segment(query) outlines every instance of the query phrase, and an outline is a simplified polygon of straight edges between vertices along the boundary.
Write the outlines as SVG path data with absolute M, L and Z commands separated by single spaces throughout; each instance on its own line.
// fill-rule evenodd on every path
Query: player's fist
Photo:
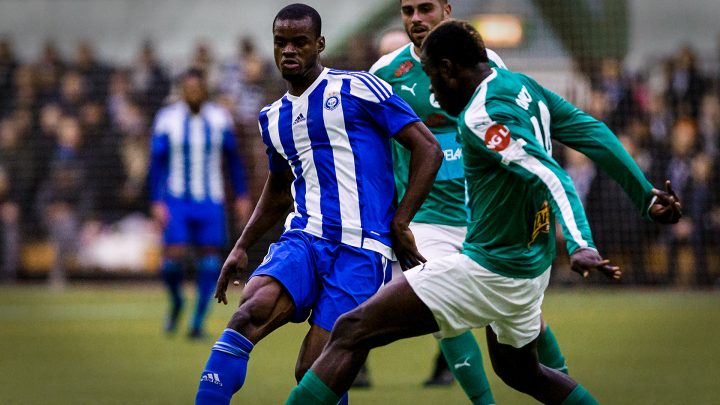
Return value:
M 668 179 L 665 183 L 665 192 L 654 188 L 652 192 L 656 197 L 655 201 L 651 206 L 649 212 L 650 217 L 656 222 L 666 224 L 674 224 L 678 222 L 682 216 L 682 209 L 680 201 L 678 197 L 672 188 L 671 182 Z

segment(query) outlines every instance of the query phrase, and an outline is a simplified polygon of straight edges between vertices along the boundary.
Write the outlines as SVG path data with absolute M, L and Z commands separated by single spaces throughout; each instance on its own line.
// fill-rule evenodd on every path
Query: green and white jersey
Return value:
M 484 267 L 501 275 L 516 278 L 535 278 L 549 268 L 555 256 L 555 218 L 559 219 L 569 252 L 584 247 L 594 247 L 590 229 L 582 206 L 569 176 L 551 156 L 551 137 L 586 154 L 621 184 L 634 202 L 646 214 L 652 200 L 651 185 L 611 131 L 604 125 L 524 75 L 503 69 L 493 69 L 493 73 L 480 84 L 459 119 L 460 140 L 463 148 L 465 173 L 468 189 L 470 216 L 463 252 Z
M 467 211 L 465 203 L 465 191 L 461 148 L 457 140 L 457 123 L 456 118 L 449 116 L 439 105 L 430 91 L 430 80 L 423 70 L 419 57 L 414 51 L 413 44 L 409 44 L 380 58 L 369 71 L 389 83 L 393 88 L 395 93 L 405 100 L 436 137 L 444 153 L 444 159 L 431 192 L 413 219 L 414 222 L 456 226 L 467 226 Z M 395 181 L 399 200 L 406 193 L 410 156 L 410 152 L 394 140 L 392 148 Z M 494 52 L 487 50 L 493 66 L 505 67 L 502 61 Z

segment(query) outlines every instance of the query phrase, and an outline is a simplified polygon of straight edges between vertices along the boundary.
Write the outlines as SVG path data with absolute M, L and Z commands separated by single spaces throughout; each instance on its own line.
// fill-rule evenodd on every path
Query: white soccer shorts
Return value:
M 440 329 L 440 337 L 447 338 L 457 336 L 472 328 L 480 328 L 489 325 L 497 336 L 499 342 L 518 348 L 527 345 L 539 335 L 541 326 L 541 306 L 549 280 L 550 270 L 535 278 L 526 279 L 506 277 L 489 271 L 464 254 L 454 254 L 443 258 L 432 260 L 403 273 L 413 290 L 432 312 Z
M 427 260 L 437 259 L 461 252 L 463 244 L 467 231 L 467 227 L 463 226 L 455 226 L 410 222 L 409 227 L 413 233 L 419 253 Z M 402 271 L 398 261 L 392 262 L 393 272 L 393 277 L 397 277 Z

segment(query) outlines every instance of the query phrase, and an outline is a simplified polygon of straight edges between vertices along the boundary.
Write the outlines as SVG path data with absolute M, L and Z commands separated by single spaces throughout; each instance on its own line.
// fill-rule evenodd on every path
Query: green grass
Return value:
M 159 285 L 144 286 L 123 284 L 116 287 L 76 286 L 63 293 L 52 292 L 40 286 L 0 288 L 0 404 L 192 404 L 198 379 L 213 340 L 189 342 L 182 333 L 170 339 L 160 333 L 166 302 Z M 699 291 L 577 290 L 549 290 L 544 306 L 545 317 L 552 326 L 568 359 L 571 373 L 604 404 L 720 404 L 720 293 Z M 374 385 L 372 389 L 351 391 L 351 402 L 355 404 L 467 404 L 459 387 L 423 389 L 420 383 L 429 373 L 436 350 L 432 337 L 426 336 L 395 343 L 372 352 L 369 361 Z M 307 327 L 303 324 L 283 326 L 253 350 L 246 385 L 232 403 L 281 404 L 294 384 L 293 369 L 299 345 Z M 489 371 L 491 383 L 498 404 L 532 404 L 532 400 L 507 388 Z M 215 305 L 209 324 L 214 339 L 221 332 L 234 307 Z M 477 333 L 484 347 L 484 334 Z

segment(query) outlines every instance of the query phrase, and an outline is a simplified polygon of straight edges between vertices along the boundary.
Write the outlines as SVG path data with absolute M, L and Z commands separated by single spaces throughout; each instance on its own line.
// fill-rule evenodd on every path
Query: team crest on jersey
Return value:
M 536 239 L 541 233 L 548 234 L 550 230 L 550 216 L 549 205 L 547 201 L 544 201 L 540 209 L 536 212 L 534 221 L 533 230 L 531 237 L 531 239 L 528 243 L 528 248 L 534 243 Z
M 331 111 L 337 108 L 340 103 L 339 96 L 338 98 L 337 93 L 330 93 L 328 98 L 326 99 L 324 104 L 324 108 Z
M 509 146 L 511 138 L 509 129 L 505 125 L 499 124 L 495 124 L 490 126 L 485 133 L 484 140 L 487 147 L 491 150 L 496 152 L 500 152 L 504 150 Z
M 414 66 L 413 62 L 409 60 L 406 61 L 405 61 L 395 70 L 394 74 L 396 77 L 400 77 L 412 69 Z

